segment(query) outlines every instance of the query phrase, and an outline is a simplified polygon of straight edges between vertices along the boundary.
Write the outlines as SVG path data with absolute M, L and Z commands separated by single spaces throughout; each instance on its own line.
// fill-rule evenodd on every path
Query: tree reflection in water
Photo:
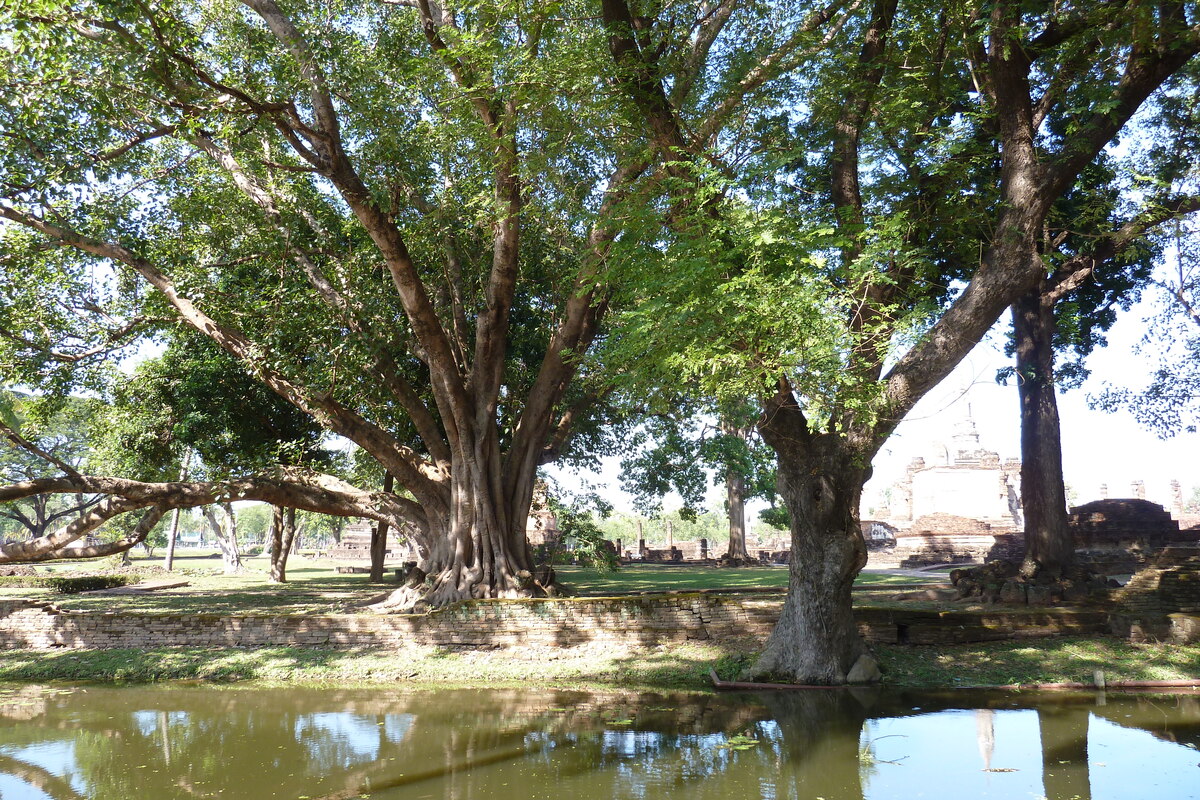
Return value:
M 0 793 L 8 797 L 65 800 L 147 797 L 298 798 L 433 798 L 502 800 L 631 798 L 860 800 L 923 792 L 928 796 L 1011 796 L 1018 787 L 1054 800 L 1094 796 L 1093 776 L 1117 785 L 1122 778 L 1111 766 L 1089 775 L 1089 738 L 1137 727 L 1139 758 L 1159 764 L 1162 753 L 1193 769 L 1198 756 L 1178 747 L 1200 741 L 1200 705 L 1195 698 L 1110 698 L 1104 706 L 1088 695 L 1035 698 L 1026 696 L 908 695 L 872 690 L 681 696 L 521 691 L 446 691 L 404 694 L 378 691 L 223 689 L 209 687 L 51 690 L 24 689 L 0 689 Z

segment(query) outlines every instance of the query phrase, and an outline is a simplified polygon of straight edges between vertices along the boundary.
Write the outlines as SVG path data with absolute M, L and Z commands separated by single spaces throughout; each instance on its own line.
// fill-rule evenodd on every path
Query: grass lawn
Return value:
M 723 677 L 733 678 L 752 655 L 753 643 L 667 643 L 651 651 L 622 653 L 580 648 L 535 651 L 458 651 L 414 646 L 401 652 L 372 650 L 349 651 L 300 648 L 166 648 L 102 651 L 10 651 L 0 656 L 0 680 L 117 680 L 146 681 L 184 679 L 319 683 L 400 682 L 412 685 L 529 685 L 532 674 L 540 685 L 614 685 L 696 689 L 706 687 L 708 667 L 716 665 Z M 1200 679 L 1200 645 L 1139 645 L 1104 637 L 1075 637 L 938 647 L 882 646 L 875 648 L 888 683 L 917 688 L 1090 680 L 1095 669 L 1103 670 L 1108 680 Z M 44 589 L 2 589 L 0 597 L 32 597 L 49 600 L 69 610 L 206 613 L 349 614 L 395 584 L 369 584 L 364 574 L 337 575 L 335 561 L 292 558 L 284 586 L 267 583 L 265 558 L 247 559 L 248 572 L 237 576 L 220 575 L 220 559 L 189 551 L 177 558 L 178 577 L 188 579 L 189 586 L 132 595 L 56 595 Z M 560 578 L 582 596 L 670 590 L 783 588 L 787 581 L 787 567 L 720 568 L 634 565 L 609 574 L 577 567 L 559 567 Z M 856 600 L 863 605 L 887 601 L 888 589 L 940 580 L 940 574 L 911 576 L 883 572 L 860 575 Z M 101 564 L 54 564 L 53 572 L 96 571 Z M 159 557 L 142 563 L 161 564 Z
M 618 593 L 675 590 L 771 588 L 785 589 L 788 582 L 788 567 L 783 565 L 739 568 L 723 568 L 712 566 L 668 566 L 639 564 L 626 566 L 615 572 L 600 573 L 593 569 L 571 566 L 556 567 L 560 580 L 580 595 L 601 595 Z M 863 587 L 904 586 L 928 583 L 941 579 L 936 575 L 925 577 L 874 572 L 860 574 L 855 586 Z
M 369 584 L 366 574 L 345 575 L 335 572 L 339 562 L 290 557 L 287 571 L 288 583 L 274 585 L 267 580 L 268 564 L 266 558 L 248 558 L 243 561 L 247 571 L 238 575 L 221 574 L 221 561 L 204 551 L 176 554 L 175 572 L 148 575 L 148 580 L 174 579 L 187 580 L 188 586 L 129 595 L 90 593 L 71 595 L 55 594 L 45 589 L 0 589 L 0 597 L 26 597 L 50 601 L 65 609 L 77 611 L 120 611 L 210 613 L 249 613 L 300 614 L 353 612 L 357 607 L 396 584 Z M 60 574 L 73 571 L 86 572 L 96 570 L 99 565 L 77 562 L 69 564 L 54 564 L 54 571 Z M 161 565 L 161 557 L 150 559 L 134 557 L 134 566 Z
M 176 573 L 149 575 L 150 580 L 175 578 L 188 580 L 188 586 L 129 595 L 90 593 L 75 595 L 54 594 L 48 589 L 0 588 L 0 597 L 24 597 L 51 601 L 65 609 L 79 611 L 139 611 L 143 612 L 316 614 L 323 613 L 356 613 L 364 603 L 395 586 L 394 572 L 388 572 L 388 582 L 372 585 L 363 574 L 344 575 L 335 572 L 339 562 L 290 557 L 286 585 L 268 583 L 265 558 L 245 558 L 246 573 L 230 576 L 222 575 L 220 560 L 208 552 L 187 551 L 176 556 Z M 560 580 L 579 596 L 601 596 L 638 592 L 738 589 L 784 589 L 788 583 L 787 566 L 724 568 L 708 566 L 667 566 L 631 565 L 609 573 L 573 566 L 557 567 Z M 939 579 L 882 573 L 863 573 L 856 584 L 866 590 L 919 584 Z M 52 565 L 51 570 L 58 573 L 97 571 L 103 565 L 75 562 Z M 134 565 L 161 565 L 161 556 L 150 559 L 134 557 Z

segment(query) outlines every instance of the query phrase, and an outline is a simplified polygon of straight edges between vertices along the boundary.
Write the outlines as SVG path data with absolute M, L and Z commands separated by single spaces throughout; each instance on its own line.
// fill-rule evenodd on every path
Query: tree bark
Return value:
M 270 555 L 269 574 L 269 582 L 276 583 L 281 583 L 286 581 L 285 573 L 286 567 L 287 549 L 285 545 L 285 536 L 284 532 L 286 525 L 284 508 L 280 506 L 273 506 L 273 512 L 269 544 Z
M 164 567 L 170 573 L 173 569 L 173 564 L 182 509 L 176 508 L 172 513 L 172 518 L 168 534 L 167 545 Z M 191 458 L 191 451 L 189 450 L 185 453 L 180 473 L 180 481 L 188 480 Z
M 749 556 L 746 545 L 745 502 L 745 482 L 744 477 L 731 471 L 726 474 L 726 483 L 729 524 L 729 539 L 726 557 L 732 560 L 748 560 Z
M 418 544 L 420 552 L 418 567 L 427 578 L 423 584 L 403 586 L 373 609 L 380 611 L 397 609 L 420 610 L 470 599 L 543 596 L 545 587 L 538 586 L 533 579 L 533 561 L 524 526 L 532 499 L 532 484 L 510 501 L 501 489 L 502 475 L 498 449 L 486 448 L 469 461 L 451 470 L 451 510 L 448 518 L 430 517 L 428 527 Z
M 1040 286 L 1025 294 L 1012 305 L 1018 387 L 1021 415 L 1021 490 L 1024 513 L 1025 551 L 1022 572 L 1027 578 L 1042 575 L 1059 578 L 1073 562 L 1074 552 L 1073 540 L 1067 525 L 1066 490 L 1063 476 L 1060 425 L 1055 393 L 1053 336 L 1055 327 L 1053 306 L 1043 302 Z
M 379 521 L 372 531 L 370 553 L 371 563 L 369 579 L 372 582 L 379 582 L 383 580 L 386 546 L 389 528 L 387 521 Z M 394 476 L 386 471 L 383 484 L 383 491 L 390 493 L 394 488 Z
M 236 539 L 236 519 L 231 503 L 220 503 L 225 516 L 225 524 L 219 522 L 211 505 L 204 507 L 204 516 L 214 534 L 222 555 L 223 565 L 223 573 L 228 574 L 239 574 L 243 569 Z
M 866 564 L 867 551 L 857 518 L 857 510 L 867 471 L 843 438 L 836 434 L 810 434 L 797 407 L 775 404 L 760 423 L 763 438 L 778 454 L 778 491 L 791 516 L 791 551 L 788 592 L 778 621 L 760 657 L 747 671 L 746 677 L 807 684 L 838 685 L 848 682 L 852 668 L 868 651 L 852 616 L 851 589 L 856 576 Z

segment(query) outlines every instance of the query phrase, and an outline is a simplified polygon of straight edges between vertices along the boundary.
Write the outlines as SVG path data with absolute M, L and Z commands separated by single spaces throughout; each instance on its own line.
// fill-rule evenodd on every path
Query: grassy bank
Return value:
M 708 670 L 715 665 L 723 678 L 731 679 L 752 656 L 752 641 L 740 645 L 701 643 L 670 644 L 648 651 L 617 652 L 610 648 L 519 651 L 497 650 L 449 650 L 431 647 L 413 647 L 400 651 L 287 648 L 239 649 L 166 648 L 143 650 L 75 651 L 10 651 L 0 654 L 0 681 L 110 681 L 151 682 L 173 680 L 234 681 L 248 680 L 294 684 L 379 684 L 419 686 L 545 686 L 700 689 L 709 687 Z M 876 649 L 889 685 L 928 688 L 1090 680 L 1095 670 L 1104 670 L 1107 681 L 1200 679 L 1200 645 L 1136 645 L 1117 639 L 1078 637 L 940 647 L 882 646 Z
M 1166 643 L 1136 644 L 1112 637 L 1067 637 L 939 647 L 923 646 L 893 646 L 877 648 L 877 654 L 889 682 L 915 687 L 983 686 L 1034 683 L 1090 682 L 1096 670 L 1103 670 L 1107 682 L 1158 680 L 1200 680 L 1200 645 L 1179 645 Z
M 69 651 L 8 651 L 0 654 L 0 681 L 89 681 L 155 682 L 176 680 L 227 681 L 253 680 L 271 684 L 324 685 L 384 684 L 393 686 L 594 687 L 697 689 L 709 687 L 708 670 L 715 664 L 724 665 L 739 654 L 730 649 L 702 643 L 682 643 L 643 652 L 580 648 L 523 652 L 498 650 L 456 650 L 414 646 L 400 651 L 366 649 L 354 650 L 278 647 L 250 649 L 226 648 L 159 648 L 143 650 Z

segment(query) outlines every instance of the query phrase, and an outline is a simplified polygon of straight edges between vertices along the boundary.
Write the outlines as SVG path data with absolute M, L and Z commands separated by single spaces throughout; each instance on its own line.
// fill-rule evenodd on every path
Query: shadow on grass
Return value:
M 411 650 L 300 648 L 296 647 L 242 648 L 178 648 L 38 651 L 10 650 L 0 656 L 0 681 L 41 682 L 45 681 L 116 682 L 139 683 L 194 680 L 218 682 L 252 680 L 274 682 L 326 684 L 381 683 L 390 685 L 495 686 L 584 686 L 595 685 L 666 690 L 697 690 L 710 688 L 708 673 L 715 663 L 727 678 L 738 670 L 749 652 L 737 646 L 676 644 L 656 652 L 623 654 L 615 657 L 598 652 L 539 653 L 446 647 L 415 648 Z
M 1136 644 L 1115 637 L 1093 636 L 942 646 L 877 646 L 876 651 L 887 680 L 895 684 L 913 687 L 980 686 L 1034 683 L 1091 682 L 1096 671 L 1103 671 L 1107 681 L 1200 679 L 1200 645 Z
M 397 585 L 393 583 L 369 583 L 363 575 L 330 575 L 327 570 L 314 570 L 315 576 L 304 576 L 305 569 L 290 570 L 290 582 L 272 585 L 261 575 L 206 576 L 193 579 L 191 585 L 168 590 L 122 595 L 86 594 L 64 598 L 57 604 L 71 611 L 112 611 L 166 613 L 273 613 L 280 614 L 337 613 L 351 611 L 368 599 Z

